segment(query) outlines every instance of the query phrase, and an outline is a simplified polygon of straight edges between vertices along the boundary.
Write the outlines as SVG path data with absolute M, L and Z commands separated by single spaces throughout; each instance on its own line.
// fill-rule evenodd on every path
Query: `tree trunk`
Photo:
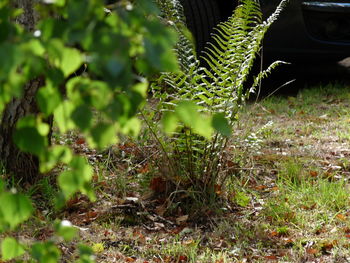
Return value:
M 44 78 L 37 78 L 28 82 L 23 88 L 23 94 L 21 98 L 14 98 L 6 107 L 2 115 L 0 126 L 0 161 L 8 174 L 13 175 L 16 181 L 23 183 L 35 181 L 38 175 L 38 159 L 34 156 L 30 154 L 21 152 L 14 143 L 12 137 L 17 121 L 24 116 L 31 114 L 38 114 L 38 108 L 35 101 L 35 96 L 40 86 L 43 86 Z M 23 8 L 23 14 L 16 19 L 16 22 L 22 24 L 26 30 L 30 31 L 34 30 L 37 18 L 33 8 L 33 0 L 17 0 L 12 4 L 17 8 Z

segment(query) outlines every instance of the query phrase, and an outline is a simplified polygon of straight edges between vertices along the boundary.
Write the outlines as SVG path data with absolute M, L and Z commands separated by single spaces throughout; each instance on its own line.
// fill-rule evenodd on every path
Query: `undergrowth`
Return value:
M 233 125 L 238 121 L 238 113 L 245 103 L 249 96 L 259 84 L 261 79 L 265 77 L 277 66 L 283 62 L 275 62 L 255 77 L 253 84 L 250 88 L 245 88 L 255 60 L 259 53 L 264 35 L 270 26 L 277 18 L 285 5 L 287 1 L 282 1 L 275 11 L 267 20 L 263 22 L 259 4 L 255 1 L 244 0 L 235 10 L 232 16 L 225 22 L 220 23 L 217 27 L 212 41 L 203 53 L 203 59 L 208 66 L 202 67 L 195 52 L 194 45 L 183 30 L 185 23 L 181 7 L 177 1 L 165 1 L 162 5 L 166 19 L 172 20 L 174 26 L 180 36 L 176 48 L 181 69 L 175 73 L 163 73 L 160 77 L 152 86 L 152 93 L 159 100 L 156 111 L 159 114 L 150 114 L 146 107 L 141 114 L 153 135 L 162 152 L 159 170 L 165 189 L 160 189 L 173 201 L 177 200 L 188 204 L 186 211 L 188 213 L 200 210 L 206 210 L 216 204 L 220 198 L 219 195 L 228 177 L 232 175 L 229 165 L 231 157 L 228 148 Z M 159 126 L 163 126 L 166 134 L 159 133 Z M 185 191 L 187 201 L 181 197 Z

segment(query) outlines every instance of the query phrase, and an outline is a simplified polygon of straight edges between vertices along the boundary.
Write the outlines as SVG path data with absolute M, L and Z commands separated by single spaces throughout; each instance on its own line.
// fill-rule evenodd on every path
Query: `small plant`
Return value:
M 182 9 L 177 1 L 168 1 L 164 12 L 169 18 L 180 36 L 176 49 L 180 66 L 180 71 L 173 73 L 163 73 L 153 85 L 153 93 L 159 99 L 158 112 L 162 115 L 160 123 L 168 136 L 159 135 L 159 123 L 147 117 L 146 113 L 141 113 L 163 152 L 163 158 L 160 169 L 165 180 L 172 182 L 166 192 L 172 196 L 180 190 L 184 189 L 192 199 L 201 204 L 205 203 L 209 206 L 217 201 L 220 190 L 229 175 L 226 163 L 228 158 L 227 147 L 234 123 L 238 121 L 238 112 L 263 77 L 267 76 L 281 62 L 277 61 L 256 77 L 251 88 L 244 88 L 255 59 L 258 55 L 264 34 L 277 18 L 287 1 L 282 1 L 274 13 L 264 22 L 257 1 L 243 0 L 228 20 L 218 25 L 213 36 L 213 43 L 209 43 L 203 57 L 208 67 L 201 67 L 194 50 L 193 44 L 182 31 L 184 24 Z

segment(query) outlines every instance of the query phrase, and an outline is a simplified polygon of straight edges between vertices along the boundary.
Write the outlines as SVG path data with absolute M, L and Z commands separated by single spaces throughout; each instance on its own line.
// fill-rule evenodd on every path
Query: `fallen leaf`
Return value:
M 321 248 L 322 250 L 322 251 L 326 252 L 333 249 L 335 244 L 337 243 L 333 241 L 333 242 L 328 243 L 324 243 Z
M 306 251 L 308 254 L 315 255 L 318 251 L 319 250 L 312 248 L 308 248 L 310 249 L 306 249 Z
M 301 208 L 305 210 L 312 210 L 316 207 L 316 203 L 312 204 L 311 206 L 301 205 Z
M 279 235 L 280 234 L 276 231 L 271 231 L 273 232 L 270 232 L 269 236 L 271 237 L 275 237 Z
M 79 145 L 84 144 L 85 143 L 85 139 L 83 138 L 78 138 L 75 143 Z
M 179 226 L 180 225 L 186 222 L 187 221 L 189 216 L 188 215 L 184 215 L 182 216 L 181 216 L 177 218 L 176 217 L 176 222 Z
M 346 220 L 346 216 L 345 216 L 342 214 L 337 214 L 336 217 L 337 218 L 342 221 L 345 221 Z
M 153 191 L 157 193 L 161 193 L 165 192 L 166 188 L 166 182 L 163 178 L 163 177 L 158 176 L 160 177 L 156 177 L 152 178 L 152 179 L 150 183 L 150 187 Z
M 178 262 L 187 262 L 188 258 L 186 255 L 180 255 L 178 259 Z
M 125 262 L 134 262 L 137 260 L 131 257 L 127 257 L 126 259 L 125 257 Z
M 254 188 L 257 190 L 264 190 L 268 187 L 265 185 L 259 185 Z
M 221 185 L 216 184 L 214 187 L 215 191 L 215 192 L 217 195 L 221 195 L 222 191 L 221 190 Z
M 149 167 L 148 163 L 146 163 L 142 165 L 137 171 L 139 174 L 145 174 L 149 172 Z
M 155 209 L 156 214 L 160 216 L 163 216 L 165 213 L 167 209 L 167 206 L 164 204 L 157 206 Z
M 185 227 L 184 225 L 177 227 L 172 230 L 171 233 L 175 235 L 179 234 Z
M 95 220 L 98 216 L 98 212 L 94 211 L 89 211 L 80 215 L 84 218 L 81 220 L 85 223 L 89 223 Z
M 265 259 L 270 260 L 278 260 L 277 256 L 273 255 L 268 255 L 270 256 L 264 256 Z
M 310 171 L 309 173 L 311 177 L 317 177 L 318 176 L 318 172 L 316 171 Z

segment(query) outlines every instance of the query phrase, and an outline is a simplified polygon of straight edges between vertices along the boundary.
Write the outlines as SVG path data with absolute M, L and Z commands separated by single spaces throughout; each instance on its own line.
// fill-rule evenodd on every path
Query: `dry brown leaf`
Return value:
M 162 204 L 162 205 L 157 206 L 155 209 L 156 214 L 160 216 L 163 216 L 165 213 L 167 209 L 167 208 L 166 204 Z
M 313 248 L 308 248 L 310 249 L 306 249 L 306 252 L 309 254 L 314 255 L 318 253 L 318 250 Z
M 310 171 L 309 173 L 311 177 L 317 177 L 318 176 L 318 172 L 316 171 Z
M 336 218 L 342 221 L 345 221 L 346 220 L 346 216 L 342 214 L 338 214 L 337 213 Z
M 86 143 L 84 142 L 86 142 L 84 138 L 79 138 L 74 142 L 79 145 Z
M 255 190 L 264 190 L 268 187 L 265 185 L 259 185 L 253 188 L 257 189 Z
M 301 208 L 305 210 L 312 210 L 316 207 L 316 203 L 312 204 L 311 206 L 301 205 Z
M 177 262 L 187 262 L 188 261 L 188 257 L 185 255 L 180 255 Z
M 270 238 L 271 237 L 275 237 L 280 235 L 279 234 L 277 231 L 273 231 L 269 233 Z
M 149 172 L 149 165 L 150 164 L 146 163 L 142 165 L 137 171 L 139 174 L 145 174 Z
M 221 185 L 216 184 L 214 187 L 215 191 L 215 192 L 217 195 L 221 195 L 222 194 L 222 190 Z
M 180 225 L 184 223 L 188 220 L 189 216 L 188 215 L 185 215 L 181 216 L 177 218 L 176 219 L 176 224 Z
M 324 243 L 322 246 L 322 250 L 324 251 L 328 251 L 334 248 L 334 244 L 335 246 L 337 242 L 336 241 L 332 241 L 334 242 Z
M 275 255 L 270 255 L 268 256 L 264 256 L 265 259 L 270 260 L 278 260 L 277 256 Z
M 166 188 L 166 182 L 163 178 L 163 177 L 158 176 L 160 177 L 156 177 L 152 178 L 152 179 L 150 183 L 150 187 L 153 191 L 157 193 L 161 193 L 165 192 Z
M 96 220 L 99 214 L 97 211 L 89 211 L 80 215 L 83 217 L 82 220 L 85 223 L 89 223 L 95 220 L 95 218 Z

